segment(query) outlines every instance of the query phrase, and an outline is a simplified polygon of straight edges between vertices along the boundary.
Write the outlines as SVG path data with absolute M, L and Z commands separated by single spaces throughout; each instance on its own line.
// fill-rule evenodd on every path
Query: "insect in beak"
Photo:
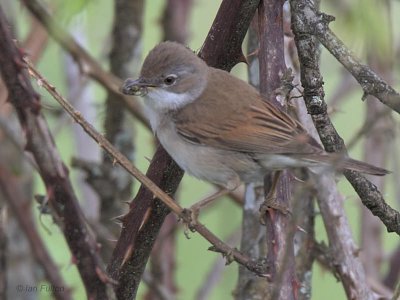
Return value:
M 150 82 L 144 78 L 140 78 L 135 80 L 128 78 L 124 83 L 121 88 L 122 93 L 127 95 L 144 96 L 148 93 L 148 87 L 155 87 L 156 85 Z

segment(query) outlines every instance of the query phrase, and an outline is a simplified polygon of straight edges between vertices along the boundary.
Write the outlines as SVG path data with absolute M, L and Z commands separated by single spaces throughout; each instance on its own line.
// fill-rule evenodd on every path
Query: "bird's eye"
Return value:
M 164 79 L 164 83 L 167 85 L 171 85 L 175 83 L 177 77 L 175 76 L 177 75 L 169 75 Z

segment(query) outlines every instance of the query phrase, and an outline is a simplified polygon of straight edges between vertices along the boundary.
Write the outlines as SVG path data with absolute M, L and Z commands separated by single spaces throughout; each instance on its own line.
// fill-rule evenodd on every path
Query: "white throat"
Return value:
M 162 118 L 166 114 L 171 111 L 177 110 L 196 100 L 204 90 L 205 86 L 201 88 L 197 89 L 193 89 L 185 93 L 174 93 L 161 88 L 149 88 L 144 100 L 145 106 L 145 112 L 150 122 L 153 132 L 156 132 Z

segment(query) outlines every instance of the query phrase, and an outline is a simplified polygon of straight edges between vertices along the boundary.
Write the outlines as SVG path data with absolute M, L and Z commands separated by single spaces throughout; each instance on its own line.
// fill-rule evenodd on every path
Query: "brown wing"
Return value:
M 254 153 L 309 154 L 320 152 L 321 148 L 306 132 L 300 124 L 288 115 L 267 102 L 263 101 L 257 91 L 249 85 L 232 76 L 226 72 L 214 70 L 209 79 L 216 81 L 215 88 L 209 86 L 200 99 L 186 107 L 174 115 L 177 132 L 189 142 L 210 146 L 223 149 Z M 230 101 L 230 95 L 237 95 L 244 101 Z M 227 80 L 234 80 L 235 84 L 227 86 Z

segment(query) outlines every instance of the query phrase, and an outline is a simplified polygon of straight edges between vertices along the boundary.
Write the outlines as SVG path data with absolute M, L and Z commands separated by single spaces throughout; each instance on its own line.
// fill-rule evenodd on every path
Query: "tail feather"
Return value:
M 347 158 L 343 163 L 342 167 L 345 169 L 350 170 L 356 171 L 362 173 L 378 176 L 383 176 L 388 174 L 391 173 L 391 172 L 383 168 L 377 167 L 367 163 L 349 158 Z
M 337 153 L 328 153 L 330 154 L 315 155 L 315 154 L 307 156 L 302 155 L 301 159 L 316 163 L 318 162 L 327 164 L 338 170 L 351 170 L 371 175 L 379 176 L 383 176 L 392 173 L 384 168 L 377 167 L 370 164 L 347 157 Z

